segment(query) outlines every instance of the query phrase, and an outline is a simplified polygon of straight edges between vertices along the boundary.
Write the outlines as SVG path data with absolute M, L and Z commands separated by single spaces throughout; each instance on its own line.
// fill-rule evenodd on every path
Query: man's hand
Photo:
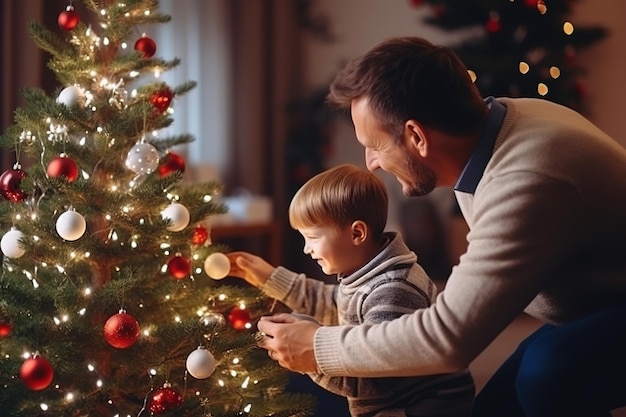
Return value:
M 260 341 L 259 345 L 267 350 L 271 358 L 275 360 L 283 367 L 292 371 L 304 373 L 307 372 L 318 372 L 318 369 L 314 353 L 314 337 L 316 330 L 321 326 L 310 320 L 301 320 L 287 313 L 277 314 L 277 315 L 261 317 L 258 323 L 258 329 L 266 336 Z

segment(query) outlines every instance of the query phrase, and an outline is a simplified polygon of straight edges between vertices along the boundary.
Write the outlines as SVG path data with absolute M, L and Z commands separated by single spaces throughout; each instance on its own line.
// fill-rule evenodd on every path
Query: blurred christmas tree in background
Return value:
M 16 164 L 0 176 L 3 269 L 0 278 L 0 400 L 2 416 L 122 416 L 308 416 L 314 405 L 310 396 L 283 392 L 289 375 L 256 346 L 255 319 L 271 310 L 271 301 L 251 286 L 220 284 L 230 269 L 224 247 L 210 240 L 209 217 L 226 211 L 215 199 L 222 187 L 216 182 L 187 184 L 183 180 L 184 158 L 171 150 L 194 140 L 190 135 L 164 137 L 158 133 L 173 122 L 173 102 L 196 86 L 191 80 L 174 88 L 158 80 L 159 74 L 178 66 L 179 60 L 158 59 L 156 42 L 137 28 L 169 22 L 170 16 L 159 13 L 156 0 L 89 0 L 59 9 L 58 22 L 64 37 L 34 21 L 29 28 L 35 43 L 51 55 L 48 65 L 60 84 L 53 98 L 39 89 L 24 90 L 28 105 L 15 111 L 14 122 L 1 137 L 2 145 L 15 149 Z
M 542 97 L 580 111 L 585 111 L 586 88 L 584 80 L 585 69 L 577 59 L 578 52 L 603 38 L 608 32 L 602 27 L 580 27 L 569 20 L 576 0 L 410 0 L 414 7 L 427 5 L 432 11 L 425 22 L 445 30 L 456 30 L 474 27 L 481 28 L 477 36 L 471 36 L 454 48 L 475 78 L 475 82 L 483 96 Z

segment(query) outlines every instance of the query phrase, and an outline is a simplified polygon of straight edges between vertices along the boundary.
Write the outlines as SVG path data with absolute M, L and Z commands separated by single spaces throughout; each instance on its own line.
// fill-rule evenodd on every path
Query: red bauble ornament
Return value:
M 26 198 L 26 194 L 19 188 L 23 179 L 26 175 L 26 172 L 20 169 L 18 164 L 15 167 L 4 172 L 0 177 L 0 194 L 6 199 L 13 202 L 18 202 L 22 201 Z
M 194 228 L 194 230 L 191 239 L 191 243 L 195 245 L 202 245 L 208 240 L 209 234 L 208 229 L 203 226 L 199 225 Z
M 156 50 L 156 42 L 144 34 L 134 43 L 134 49 L 142 53 L 144 58 L 150 58 L 155 54 Z
M 154 93 L 153 93 L 150 99 L 151 104 L 161 113 L 167 110 L 171 103 L 173 96 L 173 92 L 168 88 L 166 87 Z
M 128 314 L 123 310 L 120 310 L 120 312 L 110 317 L 106 322 L 104 326 L 104 335 L 107 342 L 112 346 L 116 348 L 123 349 L 130 347 L 139 339 L 140 333 L 140 328 L 138 322 L 132 315 Z
M 160 159 L 160 164 L 158 168 L 158 173 L 160 177 L 164 177 L 176 171 L 185 172 L 185 161 L 183 157 L 173 152 L 169 151 Z
M 62 155 L 52 159 L 47 167 L 47 172 L 48 176 L 53 177 L 64 177 L 70 182 L 75 181 L 78 177 L 79 172 L 78 167 L 74 161 L 70 158 L 64 155 Z
M 64 11 L 59 14 L 58 19 L 58 24 L 60 28 L 67 31 L 71 30 L 78 24 L 80 19 L 78 13 L 74 9 L 73 5 L 68 5 Z
M 409 4 L 413 7 L 418 7 L 422 5 L 423 0 L 409 0 Z
M 181 256 L 177 255 L 168 261 L 168 265 L 167 267 L 168 271 L 174 278 L 178 279 L 182 279 L 188 276 L 190 272 L 191 268 L 191 264 L 189 260 Z
M 12 325 L 3 321 L 0 321 L 0 337 L 6 337 L 11 334 L 12 329 Z
M 533 8 L 537 6 L 538 0 L 524 0 L 525 5 L 530 8 Z
M 159 389 L 152 395 L 149 407 L 150 412 L 154 414 L 159 414 L 176 408 L 183 404 L 183 396 L 168 384 L 166 384 L 161 388 Z
M 228 315 L 227 319 L 230 325 L 235 329 L 240 330 L 245 329 L 247 324 L 251 323 L 251 315 L 249 311 L 236 306 L 232 308 Z
M 25 360 L 20 369 L 20 377 L 27 387 L 32 390 L 42 390 L 49 386 L 53 379 L 54 375 L 53 369 L 49 362 L 44 358 L 40 356 L 35 356 L 35 357 Z
M 499 17 L 500 16 L 494 15 L 489 18 L 485 25 L 485 29 L 489 32 L 492 33 L 496 33 L 500 31 L 501 29 L 501 22 Z

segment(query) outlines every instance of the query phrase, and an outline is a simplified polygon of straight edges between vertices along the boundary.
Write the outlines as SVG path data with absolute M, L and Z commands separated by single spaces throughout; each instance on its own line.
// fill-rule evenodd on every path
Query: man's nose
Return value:
M 380 168 L 377 157 L 376 158 L 375 152 L 367 148 L 365 150 L 365 162 L 366 166 L 369 171 L 373 172 Z

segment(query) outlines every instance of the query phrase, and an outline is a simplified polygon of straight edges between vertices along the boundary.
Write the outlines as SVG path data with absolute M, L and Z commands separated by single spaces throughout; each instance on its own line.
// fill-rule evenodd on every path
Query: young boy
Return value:
M 326 275 L 337 274 L 338 284 L 332 285 L 292 272 L 283 267 L 274 267 L 261 258 L 245 252 L 232 252 L 228 254 L 231 261 L 231 276 L 239 277 L 260 288 L 268 295 L 281 301 L 295 312 L 310 315 L 324 325 L 375 323 L 393 319 L 417 309 L 428 307 L 435 300 L 436 287 L 418 263 L 416 255 L 407 247 L 398 233 L 384 231 L 387 222 L 388 196 L 383 182 L 371 172 L 349 164 L 344 164 L 318 174 L 301 187 L 292 199 L 289 209 L 289 224 L 304 236 L 304 252 L 316 260 Z M 351 416 L 467 417 L 471 415 L 475 390 L 472 376 L 466 371 L 456 373 L 419 377 L 372 378 L 330 377 L 320 374 L 308 374 L 316 383 L 329 391 L 347 398 Z M 383 339 L 373 343 L 384 343 Z

